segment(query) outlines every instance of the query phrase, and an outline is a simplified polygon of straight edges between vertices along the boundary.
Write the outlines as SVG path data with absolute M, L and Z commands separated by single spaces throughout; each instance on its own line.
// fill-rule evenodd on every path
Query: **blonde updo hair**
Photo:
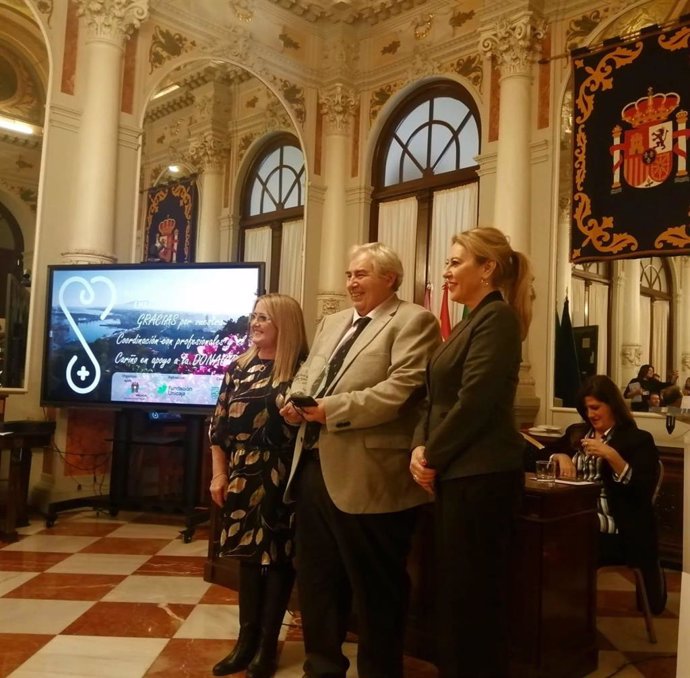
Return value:
M 527 256 L 520 252 L 512 249 L 506 236 L 498 229 L 491 227 L 479 227 L 453 236 L 453 243 L 461 245 L 480 265 L 488 261 L 493 261 L 496 265 L 489 281 L 492 286 L 502 291 L 506 300 L 516 310 L 520 323 L 523 341 L 527 335 L 532 318 L 532 308 L 534 296 L 532 285 L 534 278 L 531 262 Z

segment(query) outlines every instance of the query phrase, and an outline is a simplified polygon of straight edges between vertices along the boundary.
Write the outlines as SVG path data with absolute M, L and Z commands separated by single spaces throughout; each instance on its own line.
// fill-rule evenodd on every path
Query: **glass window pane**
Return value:
M 433 124 L 431 130 L 431 165 L 434 169 L 435 174 L 442 172 L 456 169 L 455 165 L 442 169 L 436 164 L 442 153 L 446 159 L 451 157 L 448 153 L 444 153 L 447 146 L 453 135 L 450 129 L 445 125 L 437 124 Z M 455 157 L 455 152 L 451 155 Z
M 279 185 L 280 179 L 280 170 L 276 170 L 267 177 L 266 185 L 267 183 L 267 188 L 270 193 L 274 203 L 278 202 L 280 198 L 280 189 Z M 270 208 L 265 205 L 264 212 L 268 209 L 276 209 L 276 207 Z
M 396 133 L 405 144 L 409 138 L 419 126 L 429 121 L 430 109 L 430 101 L 425 101 L 408 114 L 396 129 Z
M 441 157 L 434 166 L 434 174 L 441 174 L 441 173 L 453 171 L 459 168 L 458 161 L 459 163 L 459 151 L 457 142 L 454 140 L 448 147 Z
M 286 208 L 299 206 L 299 195 L 297 178 L 294 172 L 291 168 L 284 167 L 282 171 L 283 173 L 283 195 L 280 197 L 284 207 Z
M 469 111 L 468 107 L 462 102 L 456 99 L 448 97 L 439 97 L 434 99 L 434 105 L 433 118 L 436 120 L 441 120 L 449 123 L 453 128 L 457 129 L 462 121 L 466 116 Z
M 298 148 L 293 146 L 283 146 L 283 164 L 291 167 L 298 171 L 302 168 L 304 164 L 302 151 Z
M 402 149 L 397 140 L 393 140 L 390 146 L 386 159 L 385 169 L 384 186 L 388 186 L 400 183 L 401 179 L 399 172 Z
M 427 159 L 428 137 L 428 127 L 425 126 L 410 139 L 407 150 L 417 161 L 421 167 L 425 168 L 428 166 Z
M 422 173 L 418 166 L 406 155 L 403 165 L 402 177 L 402 181 L 409 181 L 422 178 Z
M 258 180 L 255 180 L 252 186 L 251 192 L 250 207 L 249 215 L 256 215 L 261 213 L 261 208 L 260 210 L 261 202 L 262 186 Z
M 460 134 L 460 168 L 465 168 L 477 165 L 476 157 L 479 152 L 479 135 L 476 120 L 472 117 L 467 123 Z
M 280 158 L 280 149 L 276 149 L 266 156 L 266 157 L 262 162 L 258 171 L 258 175 L 264 179 L 274 170 L 279 166 Z

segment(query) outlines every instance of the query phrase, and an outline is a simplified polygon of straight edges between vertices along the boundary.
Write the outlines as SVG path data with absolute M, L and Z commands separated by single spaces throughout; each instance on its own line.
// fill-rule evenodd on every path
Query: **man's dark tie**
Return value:
M 325 380 L 316 397 L 319 398 L 323 397 L 333 380 L 340 370 L 349 351 L 356 340 L 370 321 L 371 317 L 365 316 L 357 319 L 354 324 L 355 329 L 340 345 L 332 355 L 329 361 Z M 305 431 L 303 447 L 306 449 L 311 449 L 317 446 L 321 425 L 319 422 L 308 422 Z

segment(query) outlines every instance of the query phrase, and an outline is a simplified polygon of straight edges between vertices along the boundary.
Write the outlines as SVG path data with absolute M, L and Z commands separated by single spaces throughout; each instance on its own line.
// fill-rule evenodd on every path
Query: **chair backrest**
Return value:
M 657 480 L 654 492 L 652 498 L 652 504 L 655 504 L 656 501 L 663 482 L 664 474 L 664 466 L 662 461 L 658 458 L 658 473 Z

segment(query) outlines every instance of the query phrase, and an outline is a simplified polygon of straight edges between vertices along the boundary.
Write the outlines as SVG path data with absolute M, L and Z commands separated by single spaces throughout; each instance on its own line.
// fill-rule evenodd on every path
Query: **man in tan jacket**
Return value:
M 417 305 L 400 300 L 395 293 L 402 280 L 402 265 L 396 253 L 377 242 L 352 248 L 346 286 L 355 308 L 324 317 L 309 355 L 293 381 L 292 392 L 315 396 L 318 406 L 297 408 L 289 403 L 282 412 L 288 421 L 304 420 L 297 442 L 286 494 L 287 500 L 296 500 L 296 540 L 298 579 L 306 654 L 305 673 L 310 678 L 344 678 L 350 662 L 341 652 L 353 600 L 357 615 L 359 643 L 357 664 L 360 678 L 402 678 L 403 635 L 409 595 L 406 561 L 418 506 L 428 501 L 428 495 L 412 481 L 408 471 L 412 436 L 424 395 L 424 381 L 427 362 L 440 340 L 438 323 L 432 314 Z

